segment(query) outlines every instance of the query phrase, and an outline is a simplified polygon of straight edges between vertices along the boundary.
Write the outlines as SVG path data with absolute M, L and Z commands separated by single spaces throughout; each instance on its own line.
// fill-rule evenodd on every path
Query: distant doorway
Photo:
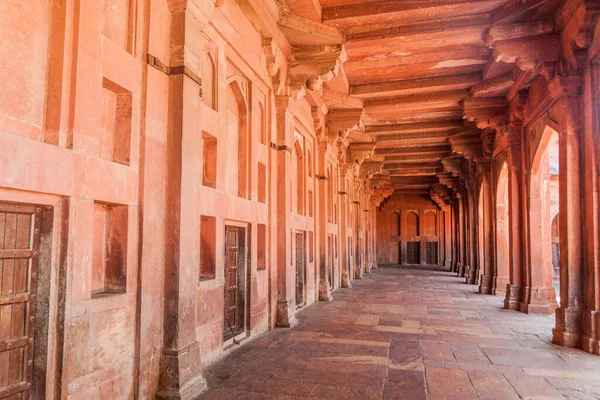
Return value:
M 225 228 L 225 274 L 224 297 L 224 341 L 231 339 L 245 331 L 246 321 L 245 305 L 247 300 L 246 297 L 245 232 L 245 228 L 227 225 Z
M 295 233 L 296 251 L 296 260 L 295 264 L 296 270 L 296 307 L 302 307 L 306 304 L 305 295 L 305 279 L 306 273 L 305 262 L 304 233 Z
M 415 265 L 420 264 L 420 242 L 416 241 L 412 242 L 407 242 L 407 264 L 411 264 Z

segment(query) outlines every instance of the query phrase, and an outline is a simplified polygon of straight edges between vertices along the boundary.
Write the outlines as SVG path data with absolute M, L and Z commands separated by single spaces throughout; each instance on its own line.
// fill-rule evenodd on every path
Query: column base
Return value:
M 360 268 L 361 267 L 355 267 L 354 274 L 354 279 L 362 279 L 362 272 Z
M 600 342 L 599 338 L 600 318 L 600 311 L 593 310 L 584 312 L 584 334 L 582 340 L 582 349 L 587 352 L 595 354 L 600 355 Z
M 582 347 L 583 336 L 582 331 L 583 310 L 579 308 L 569 308 L 565 309 L 560 306 L 556 311 L 556 327 L 553 331 L 553 343 L 567 347 L 578 348 Z
M 488 275 L 482 275 L 481 277 L 481 281 L 479 287 L 479 293 L 484 294 L 492 294 L 492 276 Z
M 454 262 L 452 268 L 452 272 L 457 273 L 458 273 L 459 268 L 459 264 L 461 263 L 458 262 Z
M 459 262 L 458 264 L 457 262 L 457 271 L 458 277 L 464 277 L 465 271 L 465 269 L 463 265 Z
M 350 279 L 349 274 L 345 273 L 343 275 L 342 273 L 341 286 L 343 288 L 352 288 L 351 282 Z
M 296 320 L 295 313 L 295 302 L 292 300 L 286 300 L 277 302 L 276 321 L 276 327 L 283 328 L 292 328 L 297 325 L 298 321 Z
M 159 390 L 156 396 L 157 399 L 174 400 L 189 400 L 197 398 L 207 387 L 207 383 L 201 374 L 200 365 L 200 350 L 199 343 L 196 342 L 183 349 L 163 349 L 161 354 L 160 371 Z
M 328 302 L 333 300 L 333 298 L 331 294 L 331 289 L 328 283 L 329 282 L 320 282 L 319 285 L 319 292 L 318 301 L 324 302 Z
M 522 295 L 522 287 L 515 285 L 507 285 L 505 292 L 504 308 L 508 310 L 513 310 L 518 311 L 519 309 L 520 302 Z
M 477 278 L 479 271 L 477 268 L 469 267 L 467 281 L 468 284 L 476 284 Z
M 554 287 L 525 287 L 523 299 L 520 304 L 520 311 L 529 314 L 544 314 L 548 315 L 553 313 L 557 309 L 558 305 L 556 302 L 556 293 Z
M 502 277 L 494 276 L 492 279 L 492 294 L 495 295 L 506 296 L 507 287 L 509 286 L 509 278 L 507 277 Z

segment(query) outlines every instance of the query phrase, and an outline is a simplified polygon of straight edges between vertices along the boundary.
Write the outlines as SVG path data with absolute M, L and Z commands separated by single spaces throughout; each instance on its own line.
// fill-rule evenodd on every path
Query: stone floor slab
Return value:
M 477 294 L 477 287 L 447 272 L 390 267 L 375 270 L 361 280 L 352 281 L 353 289 L 341 289 L 334 292 L 334 301 L 315 304 L 297 313 L 298 325 L 290 330 L 275 330 L 241 346 L 224 359 L 204 370 L 210 388 L 199 398 L 207 400 L 225 399 L 274 400 L 303 399 L 319 400 L 434 399 L 552 399 L 567 398 L 600 399 L 600 358 L 578 350 L 551 345 L 551 334 L 554 323 L 552 317 L 502 310 L 503 299 L 499 296 Z

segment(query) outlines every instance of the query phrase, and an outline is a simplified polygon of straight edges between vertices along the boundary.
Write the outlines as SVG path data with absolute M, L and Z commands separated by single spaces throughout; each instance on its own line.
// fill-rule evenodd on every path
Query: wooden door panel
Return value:
M 305 275 L 304 252 L 304 235 L 301 233 L 296 233 L 296 306 L 300 306 L 304 304 L 305 288 Z
M 28 205 L 0 203 L 0 399 L 29 399 L 31 395 L 33 356 L 35 303 L 37 268 L 37 255 L 39 240 L 40 208 Z
M 225 233 L 225 263 L 224 302 L 224 341 L 244 331 L 244 303 L 242 298 L 244 291 L 240 285 L 244 285 L 240 275 L 243 273 L 244 254 L 244 239 L 245 229 L 238 227 L 226 226 Z

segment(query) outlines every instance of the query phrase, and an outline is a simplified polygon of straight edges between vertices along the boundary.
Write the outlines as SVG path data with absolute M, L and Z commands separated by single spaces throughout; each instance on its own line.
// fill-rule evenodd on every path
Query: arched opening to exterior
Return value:
M 304 172 L 304 165 L 303 148 L 299 140 L 296 140 L 294 145 L 295 149 L 296 161 L 296 207 L 298 215 L 304 215 L 304 194 L 305 188 L 304 181 L 305 183 Z
M 229 85 L 227 92 L 227 166 L 226 172 L 227 176 L 228 188 L 233 193 L 237 193 L 238 197 L 248 198 L 249 157 L 247 127 L 247 109 L 243 94 L 237 82 L 235 81 Z
M 532 160 L 529 188 L 529 205 L 530 259 L 529 270 L 531 293 L 529 301 L 528 312 L 534 312 L 551 313 L 556 307 L 556 293 L 553 286 L 554 281 L 553 252 L 552 216 L 558 214 L 559 202 L 558 194 L 559 188 L 558 175 L 559 171 L 558 158 L 558 133 L 550 127 L 545 128 Z
M 496 257 L 495 272 L 494 274 L 496 281 L 493 285 L 494 289 L 494 294 L 501 294 L 505 292 L 506 288 L 496 283 L 508 280 L 509 270 L 509 221 L 508 198 L 508 168 L 505 161 L 500 171 L 498 179 L 498 185 L 496 191 L 495 207 L 496 217 Z

